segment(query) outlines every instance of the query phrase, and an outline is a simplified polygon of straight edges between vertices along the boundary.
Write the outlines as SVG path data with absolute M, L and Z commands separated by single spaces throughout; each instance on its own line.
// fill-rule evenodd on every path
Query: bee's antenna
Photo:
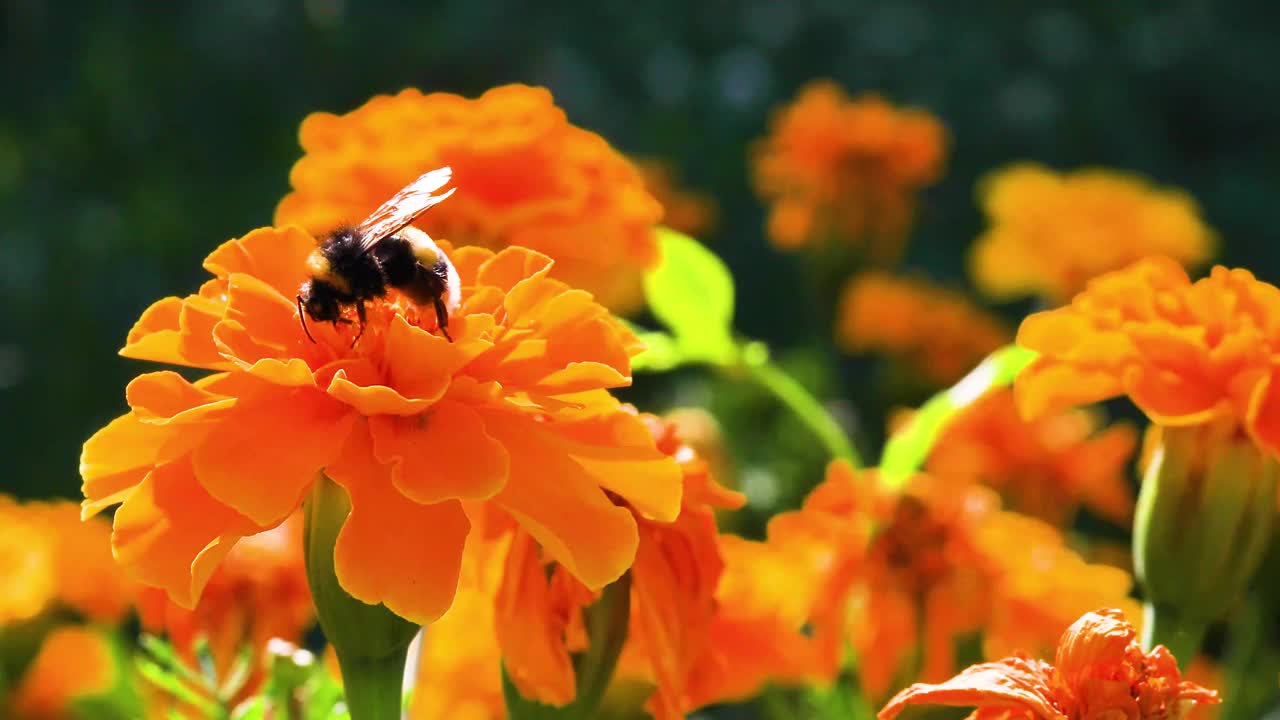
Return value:
M 315 339 L 310 333 L 306 321 L 306 314 L 304 310 L 301 296 L 299 293 L 296 298 L 300 321 L 304 332 L 313 344 L 316 343 Z

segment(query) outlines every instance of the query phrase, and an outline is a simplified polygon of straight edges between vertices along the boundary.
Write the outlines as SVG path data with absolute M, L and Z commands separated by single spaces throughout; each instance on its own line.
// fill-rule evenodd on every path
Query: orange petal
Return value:
M 950 680 L 934 685 L 918 683 L 903 690 L 888 702 L 878 715 L 881 720 L 888 720 L 896 716 L 908 705 L 939 705 L 961 707 L 989 707 L 1030 712 L 1036 720 L 1068 720 L 1067 716 L 1054 706 L 1052 686 L 1052 668 L 1041 661 L 1018 658 L 1008 658 L 1001 661 L 971 666 Z
M 193 462 L 197 477 L 212 496 L 263 525 L 276 525 L 296 509 L 319 471 L 337 455 L 355 420 L 355 415 L 345 406 L 312 389 L 283 389 L 267 385 L 257 393 L 241 398 L 233 411 L 211 430 L 194 453 Z
M 1167 426 L 1189 426 L 1207 422 L 1224 409 L 1220 405 L 1225 402 L 1222 392 L 1219 388 L 1207 385 L 1185 375 L 1145 365 L 1131 367 L 1123 376 L 1125 390 L 1154 423 Z
M 1250 397 L 1245 415 L 1248 428 L 1255 440 L 1275 454 L 1280 454 L 1280 385 L 1274 373 L 1267 376 L 1263 381 L 1258 383 Z
M 341 457 L 325 471 L 347 491 L 352 509 L 339 534 L 334 551 L 335 572 L 341 586 L 354 597 L 368 604 L 383 604 L 392 612 L 414 623 L 425 625 L 439 618 L 451 605 L 457 588 L 463 550 L 470 524 L 459 502 L 453 500 L 435 504 L 419 504 L 403 496 L 392 484 L 389 470 L 375 461 L 367 434 L 356 431 L 344 449 Z
M 126 388 L 126 399 L 140 421 L 157 425 L 173 424 L 177 425 L 210 421 L 227 412 L 235 403 L 235 399 L 209 392 L 172 371 L 162 371 L 137 376 Z
M 251 275 L 236 273 L 228 277 L 226 313 L 213 332 L 214 338 L 220 350 L 246 366 L 264 358 L 305 358 L 321 351 L 322 347 L 310 341 L 301 327 L 295 301 L 283 295 L 269 284 Z
M 1050 358 L 1042 357 L 1034 361 L 1015 378 L 1014 395 L 1020 412 L 1024 418 L 1034 418 L 1080 405 L 1098 402 L 1123 393 L 1123 386 L 1117 374 L 1106 370 L 1092 370 L 1060 363 Z
M 1124 621 L 1122 611 L 1115 609 L 1102 609 L 1082 616 L 1068 628 L 1060 640 L 1054 664 L 1067 688 L 1078 689 L 1081 683 L 1087 682 L 1097 666 L 1118 667 L 1122 664 L 1131 645 L 1136 647 L 1136 631 L 1132 625 Z
M 421 415 L 409 417 L 377 416 L 369 418 L 369 428 L 373 439 L 375 456 L 379 462 L 390 466 L 394 485 L 411 500 L 424 504 L 438 503 L 447 500 L 485 500 L 499 492 L 507 481 L 509 458 L 504 447 L 488 434 L 480 417 L 474 410 L 458 402 L 443 400 Z
M 80 472 L 83 482 L 82 489 L 85 499 L 83 513 L 86 519 L 107 507 L 121 502 L 131 489 L 141 481 L 155 463 L 160 445 L 171 435 L 171 431 L 142 423 L 133 412 L 117 418 L 94 434 L 83 446 L 80 463 Z
M 576 679 L 565 640 L 567 618 L 562 608 L 557 608 L 552 595 L 548 574 L 538 555 L 538 549 L 526 533 L 517 533 L 510 546 L 496 601 L 495 626 L 505 665 L 512 680 L 522 695 L 546 704 L 561 706 L 571 702 L 576 693 Z
M 238 272 L 253 275 L 277 290 L 283 296 L 291 299 L 306 278 L 305 262 L 307 257 L 317 246 L 317 240 L 297 227 L 280 228 L 259 228 L 242 237 L 224 243 L 207 256 L 203 264 L 210 273 L 224 278 Z
M 512 412 L 486 411 L 481 414 L 488 432 L 505 446 L 510 456 L 510 473 L 507 485 L 494 499 L 512 514 L 552 556 L 590 588 L 597 589 L 614 581 L 632 564 L 638 542 L 636 525 L 630 511 L 611 502 L 600 487 L 606 478 L 593 474 L 577 462 L 564 442 L 532 420 Z M 620 472 L 634 471 L 621 463 L 596 465 L 596 468 L 613 467 Z M 601 449 L 602 455 L 613 449 Z
M 215 567 L 240 537 L 264 530 L 211 497 L 197 481 L 188 461 L 180 461 L 157 467 L 147 475 L 115 513 L 112 545 L 115 558 L 143 583 L 163 588 L 177 604 L 190 609 L 194 606 Z
M 465 365 L 492 346 L 492 342 L 476 336 L 477 331 L 483 330 L 485 323 L 477 322 L 473 328 L 472 323 L 460 318 L 460 325 L 467 325 L 454 330 L 459 333 L 454 343 L 408 324 L 402 316 L 396 315 L 387 329 L 385 355 L 393 361 L 388 363 L 386 384 L 407 397 L 434 401 L 443 396 L 455 374 Z
M 182 298 L 168 297 L 154 303 L 146 309 L 128 333 L 126 345 L 120 352 L 123 357 L 180 365 L 187 365 L 179 349 L 180 338 L 179 317 L 183 304 Z
M 508 291 L 521 281 L 534 276 L 545 276 L 550 270 L 553 261 L 543 254 L 521 247 L 512 246 L 504 249 L 482 263 L 477 270 L 476 284 L 492 286 L 504 291 Z

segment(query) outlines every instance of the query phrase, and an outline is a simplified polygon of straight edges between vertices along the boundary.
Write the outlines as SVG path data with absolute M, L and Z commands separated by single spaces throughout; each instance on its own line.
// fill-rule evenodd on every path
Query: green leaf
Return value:
M 926 402 L 903 429 L 890 438 L 886 444 L 880 463 L 880 479 L 885 486 L 891 489 L 901 487 L 923 464 L 944 427 L 960 411 L 994 388 L 1011 384 L 1015 376 L 1034 359 L 1035 355 L 1032 351 L 1010 345 L 995 351 L 977 367 L 952 387 L 936 395 Z
M 667 228 L 657 228 L 662 258 L 660 265 L 644 275 L 644 290 L 649 307 L 657 318 L 672 331 L 678 346 L 688 361 L 724 363 L 734 356 L 732 325 L 734 309 L 734 289 L 732 276 L 721 260 L 698 241 Z

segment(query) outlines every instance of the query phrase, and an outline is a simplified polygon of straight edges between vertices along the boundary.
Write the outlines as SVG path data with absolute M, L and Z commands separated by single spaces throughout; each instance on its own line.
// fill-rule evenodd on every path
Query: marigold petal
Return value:
M 115 514 L 112 546 L 115 558 L 143 583 L 164 588 L 174 602 L 189 609 L 194 606 L 214 569 L 239 538 L 263 529 L 211 497 L 197 481 L 189 461 L 180 461 L 155 467 L 127 497 Z
M 206 257 L 202 266 L 214 275 L 224 278 L 236 273 L 252 275 L 274 288 L 285 298 L 292 297 L 306 278 L 306 257 L 317 248 L 317 240 L 298 227 L 289 226 L 282 228 L 259 228 L 238 239 L 229 240 L 221 245 Z
M 428 625 L 449 609 L 457 589 L 463 550 L 470 524 L 459 502 L 449 501 L 433 504 L 419 504 L 405 497 L 392 485 L 389 470 L 375 461 L 368 435 L 357 431 L 346 444 L 338 461 L 329 466 L 325 472 L 348 492 L 352 509 L 338 536 L 334 551 L 335 572 L 341 586 L 354 597 L 368 604 L 382 604 L 401 617 L 418 624 Z
M 1104 370 L 1092 371 L 1088 369 L 1060 364 L 1051 359 L 1042 357 L 1034 361 L 1016 376 L 1014 387 L 1014 394 L 1020 413 L 1026 418 L 1036 418 L 1052 412 L 1061 411 L 1074 406 L 1096 402 L 1116 396 L 1123 392 L 1123 385 L 1117 374 Z
M 454 375 L 464 366 L 492 346 L 492 342 L 479 336 L 484 332 L 486 323 L 462 316 L 454 330 L 458 334 L 453 342 L 413 326 L 398 315 L 393 318 L 387 331 L 385 354 L 396 361 L 388 364 L 386 384 L 406 397 L 431 401 L 439 400 L 447 390 Z
M 349 406 L 361 415 L 367 416 L 384 415 L 413 416 L 425 411 L 434 404 L 434 400 L 415 398 L 407 398 L 392 388 L 379 384 L 364 385 L 353 381 L 349 378 L 347 369 L 341 369 L 335 373 L 327 388 L 326 392 L 335 399 Z
M 607 478 L 595 475 L 580 465 L 564 442 L 540 427 L 536 421 L 509 412 L 485 411 L 482 415 L 487 431 L 505 446 L 510 456 L 510 475 L 506 486 L 495 498 L 496 502 L 506 508 L 553 557 L 590 588 L 597 589 L 617 579 L 633 562 L 638 541 L 636 523 L 630 511 L 609 501 L 600 486 Z M 626 464 L 617 464 L 616 469 L 622 473 Z M 595 468 L 616 466 L 611 463 Z
M 115 419 L 88 439 L 83 446 L 80 463 L 84 498 L 83 513 L 86 519 L 111 505 L 119 503 L 143 478 L 155 463 L 160 445 L 170 432 L 165 429 L 145 424 L 132 412 Z
M 220 350 L 245 367 L 265 358 L 282 359 L 311 358 L 330 346 L 310 342 L 302 328 L 296 304 L 266 282 L 248 274 L 237 273 L 229 276 L 227 286 L 227 308 L 224 316 L 213 331 L 213 336 Z
M 161 371 L 138 376 L 126 386 L 126 399 L 136 416 L 141 422 L 157 425 L 175 424 L 179 425 L 211 420 L 234 405 L 235 400 L 208 391 L 171 371 Z
M 512 680 L 522 695 L 555 706 L 562 706 L 572 701 L 576 693 L 576 678 L 565 639 L 568 610 L 578 609 L 558 607 L 546 568 L 540 559 L 537 547 L 527 534 L 517 533 L 509 547 L 501 582 L 495 602 L 495 625 L 504 663 Z
M 890 720 L 909 705 L 939 705 L 965 707 L 989 707 L 1027 710 L 1037 720 L 1068 720 L 1067 716 L 1055 707 L 1053 697 L 1051 667 L 1040 661 L 1018 658 L 1008 658 L 1000 661 L 971 666 L 950 680 L 937 684 L 917 683 L 903 690 L 890 700 L 877 715 L 882 720 Z
M 1131 368 L 1122 375 L 1125 390 L 1136 404 L 1155 423 L 1166 426 L 1185 426 L 1202 424 L 1222 412 L 1229 412 L 1226 400 L 1218 389 L 1203 384 L 1188 376 L 1143 364 Z
M 338 454 L 357 417 L 346 407 L 315 390 L 275 388 L 267 385 L 251 396 L 242 397 L 232 413 L 210 431 L 193 455 L 193 463 L 200 482 L 215 498 L 265 526 L 277 524 L 296 509 L 319 471 Z
M 507 482 L 509 459 L 506 449 L 485 431 L 484 423 L 476 411 L 458 402 L 443 400 L 420 415 L 408 417 L 376 416 L 368 420 L 377 460 L 391 468 L 392 479 L 397 489 L 415 502 L 427 504 L 451 500 L 485 500 L 498 493 Z
M 183 299 L 176 297 L 166 297 L 154 303 L 146 309 L 128 333 L 126 346 L 120 350 L 120 355 L 131 358 L 182 365 L 188 364 L 179 349 L 180 341 L 179 317 L 183 307 Z

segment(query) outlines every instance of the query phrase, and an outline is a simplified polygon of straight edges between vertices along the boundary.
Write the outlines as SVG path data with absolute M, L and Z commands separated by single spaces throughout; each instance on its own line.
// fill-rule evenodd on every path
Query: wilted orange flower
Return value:
M 226 677 L 244 646 L 253 648 L 256 657 L 264 661 L 268 641 L 278 638 L 297 643 L 306 629 L 314 622 L 315 614 L 308 586 L 304 558 L 303 518 L 295 513 L 276 528 L 244 539 L 233 548 L 211 576 L 195 608 L 191 610 L 174 603 L 161 588 L 146 588 L 138 601 L 143 627 L 152 632 L 164 631 L 179 651 L 193 658 L 197 638 L 203 637 L 208 640 L 219 677 Z
M 1109 717 L 1136 720 L 1181 720 L 1195 703 L 1218 703 L 1216 691 L 1182 680 L 1175 658 L 1161 645 L 1148 654 L 1140 649 L 1133 626 L 1123 620 L 1123 612 L 1111 608 L 1084 614 L 1061 636 L 1053 665 L 1021 655 L 972 666 L 955 677 L 937 685 L 916 684 L 900 692 L 878 714 L 884 720 L 897 716 L 907 705 L 940 705 L 976 708 L 970 720 L 1102 720 Z
M 916 191 L 936 181 L 941 174 L 947 142 L 945 130 L 935 117 L 923 111 L 897 108 L 874 94 L 851 100 L 840 87 L 829 81 L 816 81 L 803 88 L 796 99 L 774 115 L 768 136 L 759 142 L 754 152 L 755 179 L 759 194 L 771 203 L 767 233 L 778 248 L 792 249 L 832 240 L 867 245 L 870 256 L 880 261 L 894 260 L 900 252 L 914 211 Z
M 452 343 L 436 329 L 434 313 L 423 313 L 397 293 L 368 305 L 368 324 L 356 343 L 354 327 L 313 322 L 311 342 L 301 327 L 294 298 L 317 240 L 298 228 L 265 228 L 224 244 L 205 260 L 213 277 L 193 296 L 163 299 L 146 310 L 129 335 L 123 356 L 215 370 L 194 383 L 169 370 L 141 375 L 125 391 L 131 410 L 92 436 L 82 454 L 86 516 L 118 502 L 112 542 L 117 560 L 145 583 L 164 588 L 178 605 L 193 607 L 217 566 L 239 540 L 277 526 L 295 511 L 322 471 L 345 489 L 353 506 L 333 550 L 337 580 L 350 595 L 423 625 L 440 616 L 452 601 L 469 522 L 462 500 L 499 506 L 517 520 L 558 562 L 592 588 L 617 579 L 634 561 L 639 532 L 633 511 L 613 503 L 611 493 L 645 516 L 672 521 L 680 510 L 680 469 L 657 449 L 642 421 L 619 405 L 606 389 L 630 382 L 629 358 L 640 349 L 633 335 L 585 292 L 550 278 L 551 259 L 527 249 L 460 248 L 450 256 L 462 279 L 461 302 L 451 310 Z
M 106 694 L 116 685 L 119 675 L 118 663 L 109 640 L 98 631 L 87 627 L 67 625 L 54 629 L 44 639 L 37 654 L 14 687 L 7 709 L 0 703 L 0 715 L 15 720 L 65 720 L 76 716 L 74 705 L 77 700 Z
M 120 570 L 111 559 L 110 526 L 106 521 L 81 522 L 79 508 L 74 502 L 62 501 L 17 503 L 0 495 L 0 577 L 13 578 L 0 598 L 0 623 L 29 618 L 55 605 L 77 612 L 90 620 L 106 623 L 118 623 L 131 608 L 139 587 Z
M 1105 602 L 1126 604 L 1131 581 L 1126 572 L 1110 567 L 1088 565 L 1066 547 L 1059 532 L 1039 520 L 999 510 L 999 500 L 991 490 L 977 485 L 957 485 L 927 476 L 916 476 L 903 493 L 886 492 L 877 486 L 875 471 L 856 472 L 845 462 L 831 464 L 825 481 L 811 493 L 800 512 L 782 514 L 773 522 L 813 528 L 845 527 L 842 532 L 825 531 L 837 543 L 827 547 L 833 571 L 810 616 L 815 638 L 825 646 L 826 661 L 834 673 L 846 637 L 859 657 L 858 673 L 868 697 L 882 698 L 909 667 L 911 658 L 920 652 L 920 678 L 939 680 L 954 672 L 956 638 L 981 631 L 988 649 L 1049 644 L 1086 608 Z
M 571 124 L 546 89 L 511 84 L 489 90 L 477 99 L 408 89 L 394 96 L 378 96 L 346 115 L 314 113 L 303 121 L 299 137 L 305 153 L 289 175 L 294 190 L 280 202 L 275 219 L 277 225 L 296 224 L 317 235 L 360 220 L 394 193 L 430 168 L 449 165 L 464 192 L 422 216 L 416 223 L 434 237 L 445 237 L 456 245 L 478 245 L 497 251 L 512 245 L 530 248 L 556 260 L 552 276 L 593 293 L 598 301 L 620 313 L 640 306 L 640 272 L 658 262 L 658 249 L 652 229 L 662 216 L 662 208 L 646 190 L 635 166 L 599 136 Z
M 1256 442 L 1274 454 L 1280 451 L 1280 387 L 1272 357 L 1280 344 L 1280 289 L 1256 279 L 1248 270 L 1215 267 L 1209 276 L 1193 283 L 1179 264 L 1166 258 L 1151 258 L 1095 279 L 1068 306 L 1032 315 L 1021 323 L 1017 343 L 1039 353 L 1039 357 L 1016 377 L 1015 396 L 1024 415 L 1035 416 L 1126 394 L 1157 424 L 1165 426 L 1201 425 L 1219 417 L 1240 424 Z
M 835 333 L 841 347 L 851 353 L 874 351 L 899 357 L 928 382 L 941 385 L 954 382 L 975 366 L 992 351 L 1008 342 L 1010 333 L 999 321 L 972 304 L 959 294 L 920 280 L 895 276 L 881 271 L 869 271 L 857 275 L 846 285 L 841 296 Z
M 528 532 L 510 527 L 501 517 L 489 516 L 486 533 L 493 539 L 470 543 L 459 598 L 452 609 L 427 633 L 422 653 L 424 667 L 414 704 L 414 717 L 450 717 L 499 718 L 503 716 L 499 662 L 522 695 L 551 706 L 571 703 L 578 691 L 571 655 L 589 647 L 582 611 L 599 599 L 599 593 L 587 588 L 550 557 Z M 649 682 L 654 689 L 647 708 L 659 719 L 682 718 L 690 708 L 690 681 L 695 662 L 708 648 L 709 626 L 717 605 L 715 595 L 723 564 L 719 552 L 713 507 L 738 507 L 745 499 L 720 487 L 708 473 L 706 466 L 676 434 L 672 424 L 644 414 L 641 418 L 662 452 L 676 459 L 683 473 L 683 507 L 675 522 L 662 523 L 637 514 L 641 540 L 631 572 L 630 620 L 627 643 L 617 670 L 618 677 Z M 475 631 L 493 626 L 493 634 Z
M 943 480 L 985 484 L 1000 493 L 1009 509 L 1033 515 L 1059 527 L 1069 525 L 1077 509 L 1082 506 L 1115 523 L 1127 526 L 1131 519 L 1134 501 L 1128 482 L 1127 465 L 1138 443 L 1135 429 L 1120 423 L 1098 432 L 1099 416 L 1084 411 L 1062 412 L 1026 421 L 1019 415 L 1010 390 L 1001 388 L 974 402 L 950 421 L 932 448 L 926 469 Z
M 647 191 L 657 200 L 664 210 L 662 221 L 663 225 L 690 236 L 701 239 L 714 230 L 718 220 L 718 208 L 714 200 L 708 195 L 682 188 L 678 170 L 670 163 L 660 159 L 639 158 L 635 161 L 640 171 Z
M 1104 170 L 1085 170 L 1062 174 L 1029 162 L 1008 167 L 983 180 L 979 197 L 991 227 L 974 244 L 969 263 L 977 286 L 998 299 L 1036 293 L 1057 304 L 1083 289 L 1087 281 L 1103 273 L 1118 270 L 1151 255 L 1164 255 L 1190 267 L 1207 261 L 1216 243 L 1214 233 L 1202 222 L 1195 200 L 1180 190 L 1155 188 L 1139 176 Z

